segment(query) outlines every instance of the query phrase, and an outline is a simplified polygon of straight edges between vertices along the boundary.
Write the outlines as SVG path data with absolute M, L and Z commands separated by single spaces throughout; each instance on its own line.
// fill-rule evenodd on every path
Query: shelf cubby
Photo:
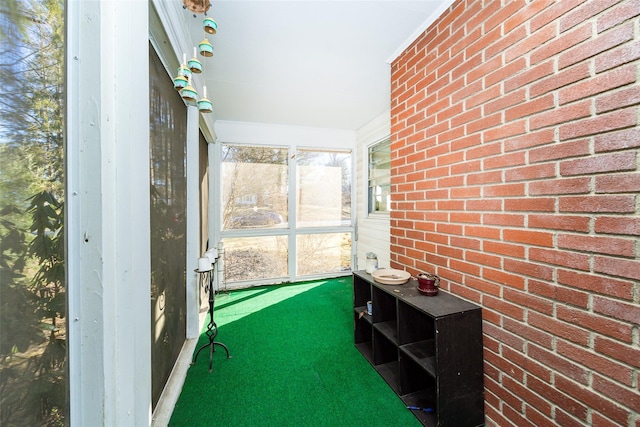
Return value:
M 393 360 L 386 363 L 380 364 L 375 366 L 376 370 L 379 374 L 387 383 L 398 395 L 399 391 L 398 370 L 398 364 L 397 360 Z
M 399 347 L 400 351 L 419 364 L 421 368 L 434 378 L 436 375 L 436 364 L 434 340 L 430 338 L 429 340 L 419 341 L 403 345 Z
M 356 347 L 364 356 L 369 362 L 373 364 L 373 350 L 372 341 L 368 341 L 364 342 L 356 343 Z
M 374 324 L 374 328 L 378 331 L 388 339 L 396 346 L 398 341 L 397 336 L 397 323 L 394 319 L 393 321 L 379 322 Z
M 397 362 L 398 356 L 397 354 L 398 350 L 396 344 L 388 339 L 384 334 L 374 328 L 373 335 L 373 365 L 380 365 L 385 364 L 392 360 Z

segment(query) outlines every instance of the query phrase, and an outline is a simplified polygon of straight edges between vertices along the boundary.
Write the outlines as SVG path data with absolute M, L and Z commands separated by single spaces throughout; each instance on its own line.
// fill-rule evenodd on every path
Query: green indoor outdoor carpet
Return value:
M 213 372 L 209 373 L 209 354 L 207 348 L 200 353 L 196 364 L 190 367 L 184 386 L 170 421 L 170 426 L 393 426 L 420 426 L 419 422 L 355 347 L 353 341 L 352 277 L 256 288 L 219 294 L 216 298 L 215 319 L 220 331 L 215 340 L 226 344 L 233 358 L 227 359 L 223 348 L 216 346 L 213 363 Z M 209 339 L 202 333 L 196 350 L 207 343 Z

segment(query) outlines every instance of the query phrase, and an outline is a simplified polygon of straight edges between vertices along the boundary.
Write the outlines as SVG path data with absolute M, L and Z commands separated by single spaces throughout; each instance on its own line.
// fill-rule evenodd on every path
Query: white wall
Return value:
M 355 148 L 356 133 L 348 130 L 315 128 L 269 124 L 225 121 L 218 120 L 215 124 L 215 133 L 220 141 L 227 143 L 241 143 L 265 145 L 311 147 L 350 149 Z
M 357 131 L 357 162 L 356 173 L 357 179 L 357 260 L 357 269 L 362 270 L 366 267 L 366 252 L 373 252 L 377 255 L 379 268 L 390 266 L 390 223 L 389 216 L 384 214 L 368 215 L 367 187 L 368 181 L 368 147 L 390 136 L 390 111 L 382 114 Z

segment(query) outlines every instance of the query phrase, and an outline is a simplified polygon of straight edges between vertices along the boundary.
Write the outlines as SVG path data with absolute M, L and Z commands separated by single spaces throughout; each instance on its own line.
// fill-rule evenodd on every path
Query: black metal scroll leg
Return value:
M 209 301 L 209 321 L 207 327 L 206 334 L 210 342 L 201 347 L 195 354 L 192 364 L 196 363 L 199 353 L 205 348 L 209 347 L 210 358 L 209 365 L 209 372 L 212 372 L 213 353 L 216 345 L 223 347 L 226 353 L 227 358 L 231 358 L 228 348 L 223 343 L 217 342 L 214 340 L 218 332 L 217 326 L 214 320 L 214 306 L 215 298 L 213 286 L 213 274 L 209 272 L 209 280 L 207 292 L 209 293 L 208 303 Z

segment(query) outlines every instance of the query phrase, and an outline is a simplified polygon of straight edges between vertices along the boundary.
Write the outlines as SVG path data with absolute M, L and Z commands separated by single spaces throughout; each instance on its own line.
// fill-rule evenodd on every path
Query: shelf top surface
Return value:
M 412 277 L 407 283 L 400 285 L 386 285 L 376 282 L 372 276 L 364 271 L 354 271 L 355 275 L 369 282 L 379 289 L 394 296 L 404 302 L 435 317 L 447 316 L 465 311 L 480 310 L 480 306 L 462 299 L 441 289 L 436 296 L 426 296 L 421 294 L 418 290 L 418 281 Z

